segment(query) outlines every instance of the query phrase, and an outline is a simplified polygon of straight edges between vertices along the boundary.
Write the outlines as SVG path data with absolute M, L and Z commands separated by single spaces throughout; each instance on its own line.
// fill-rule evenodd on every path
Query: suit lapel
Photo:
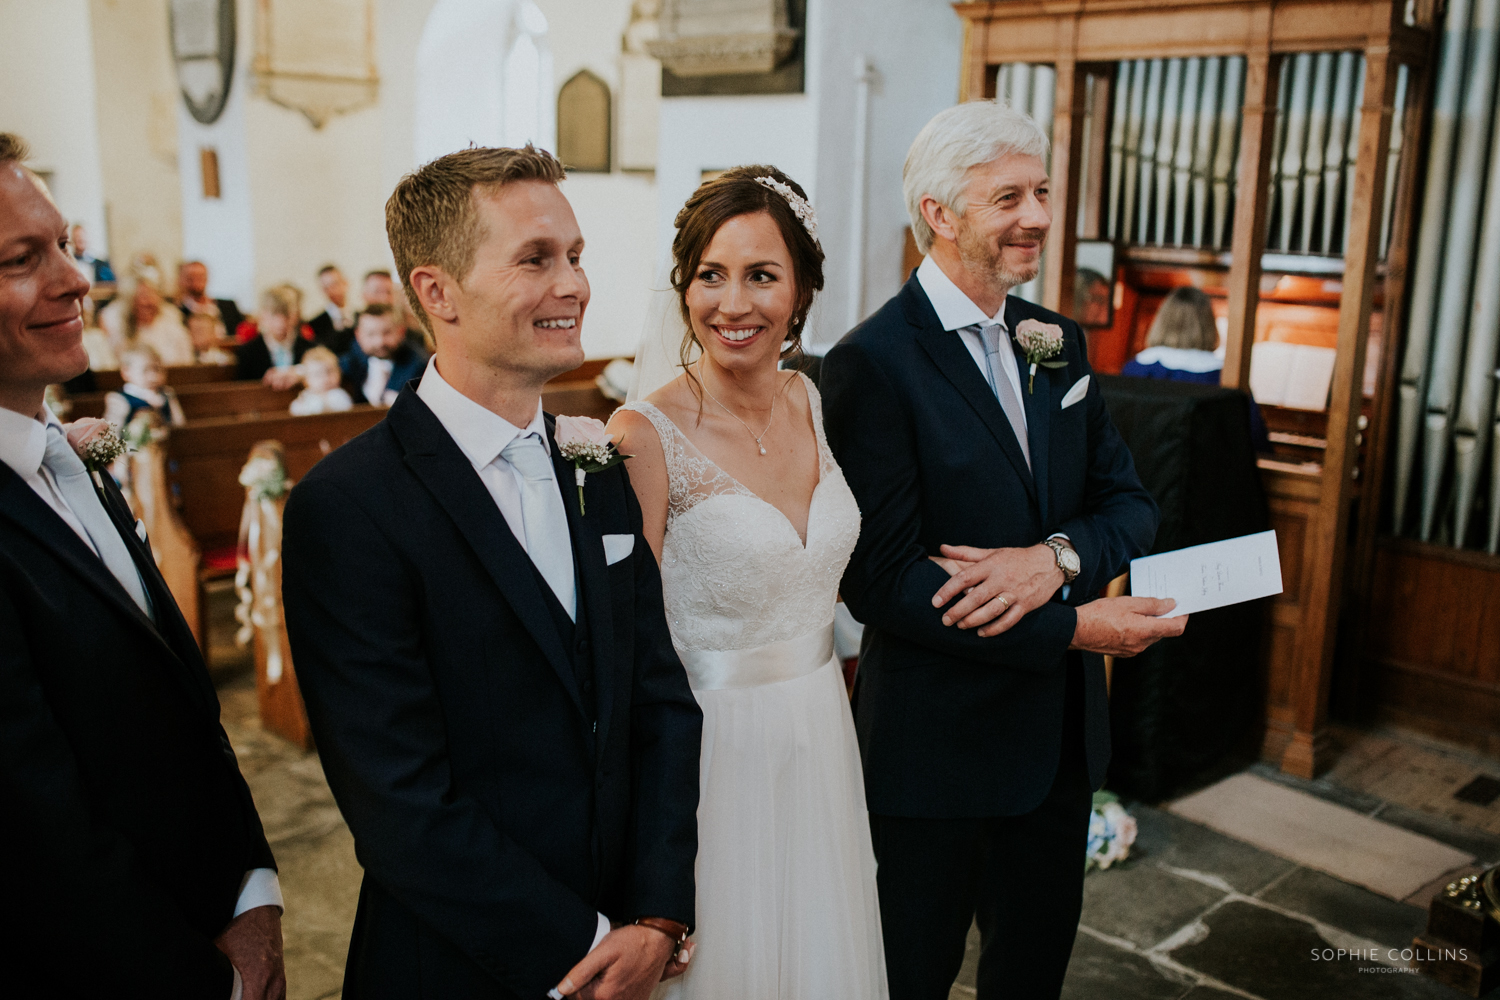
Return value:
M 438 420 L 411 388 L 402 391 L 385 420 L 404 447 L 406 464 L 457 526 L 506 600 L 543 653 L 581 714 L 586 714 L 570 660 L 538 588 L 532 562 L 472 466 Z
M 1026 413 L 1028 441 L 1036 496 L 1042 525 L 1048 524 L 1048 464 L 1050 445 L 1049 427 L 1051 407 L 1052 370 L 1038 365 L 1034 382 L 1030 379 L 1028 363 L 1014 336 L 1016 324 L 1025 318 L 1017 307 L 1018 301 L 1012 296 L 1007 296 L 1006 321 L 1011 332 L 1010 343 L 1015 355 L 1021 376 L 1023 405 Z
M 596 687 L 596 716 L 599 728 L 595 747 L 605 747 L 613 695 L 613 630 L 610 595 L 602 539 L 597 515 L 593 518 L 580 514 L 574 465 L 560 454 L 555 437 L 555 418 L 549 415 L 545 419 L 554 467 L 566 510 L 580 578 L 577 583 L 581 602 L 585 606 Z M 586 480 L 585 486 L 586 502 L 591 491 Z
M 99 595 L 143 629 L 150 637 L 171 652 L 165 641 L 149 618 L 134 601 L 104 563 L 77 535 L 10 467 L 0 463 L 0 512 L 49 549 L 60 561 L 92 587 Z
M 1037 499 L 1036 486 L 1014 431 L 998 400 L 956 331 L 944 330 L 914 275 L 907 286 L 916 299 L 916 309 L 909 310 L 908 318 L 917 329 L 916 335 L 919 342 L 938 368 L 967 402 L 989 430 L 1011 463 L 1033 500 Z

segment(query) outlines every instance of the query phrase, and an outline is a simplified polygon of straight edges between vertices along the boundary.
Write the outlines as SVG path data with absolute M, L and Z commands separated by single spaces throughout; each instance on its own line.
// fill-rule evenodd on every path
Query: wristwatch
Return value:
M 1078 574 L 1081 568 L 1081 561 L 1077 551 L 1059 538 L 1049 538 L 1042 543 L 1052 549 L 1055 555 L 1057 567 L 1063 572 L 1065 584 L 1071 584 Z

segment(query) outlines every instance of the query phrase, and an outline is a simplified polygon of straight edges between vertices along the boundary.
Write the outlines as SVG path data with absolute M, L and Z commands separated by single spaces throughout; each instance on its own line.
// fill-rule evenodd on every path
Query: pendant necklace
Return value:
M 698 362 L 699 382 L 709 397 L 734 419 L 740 423 L 756 442 L 761 456 L 767 455 L 767 450 L 762 443 L 762 439 L 769 430 L 774 420 L 775 406 L 780 393 L 780 388 L 773 396 L 771 407 L 770 419 L 760 435 L 756 435 L 748 424 L 719 400 L 714 395 L 708 387 L 704 378 L 700 358 Z

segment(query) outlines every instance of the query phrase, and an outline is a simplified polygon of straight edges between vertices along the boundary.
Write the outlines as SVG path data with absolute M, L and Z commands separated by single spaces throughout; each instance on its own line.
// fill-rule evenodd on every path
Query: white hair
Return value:
M 1033 156 L 1045 160 L 1049 146 L 1046 134 L 1031 116 L 995 100 L 979 100 L 956 105 L 937 114 L 921 130 L 911 146 L 903 168 L 903 190 L 918 250 L 928 254 L 936 236 L 921 212 L 922 197 L 930 197 L 962 216 L 966 210 L 965 188 L 969 169 L 1007 155 Z

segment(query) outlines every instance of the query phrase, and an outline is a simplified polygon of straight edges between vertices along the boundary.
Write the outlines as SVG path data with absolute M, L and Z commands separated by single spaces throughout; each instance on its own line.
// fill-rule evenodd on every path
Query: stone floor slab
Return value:
M 1245 772 L 1170 804 L 1172 812 L 1309 867 L 1326 872 L 1396 900 L 1403 899 L 1433 879 L 1473 860 L 1473 856 L 1426 837 Z
M 1409 947 L 1412 940 L 1427 924 L 1424 909 L 1401 902 L 1397 902 L 1313 870 L 1300 868 L 1259 894 L 1259 898 L 1288 910 L 1307 916 L 1351 934 L 1396 949 Z
M 1080 933 L 1076 939 L 1061 997 L 1066 1000 L 1176 1000 L 1193 988 L 1193 983 L 1168 978 L 1146 958 L 1104 942 L 1086 933 Z
M 1295 867 L 1292 862 L 1162 810 L 1134 803 L 1130 808 L 1138 823 L 1138 837 L 1131 854 L 1133 861 L 1144 861 L 1155 865 L 1199 872 L 1219 877 L 1235 890 L 1248 895 L 1257 891 Z
M 1144 861 L 1090 873 L 1085 879 L 1082 924 L 1108 936 L 1129 941 L 1142 949 L 1148 949 L 1167 938 L 1225 896 L 1225 892 L 1204 883 L 1172 874 Z
M 1203 934 L 1170 952 L 1173 961 L 1222 983 L 1268 1000 L 1326 1000 L 1349 997 L 1371 1000 L 1458 1000 L 1453 991 L 1431 979 L 1404 971 L 1395 971 L 1368 959 L 1316 960 L 1312 957 L 1334 946 L 1322 939 L 1313 926 L 1248 902 L 1230 902 L 1203 919 Z

